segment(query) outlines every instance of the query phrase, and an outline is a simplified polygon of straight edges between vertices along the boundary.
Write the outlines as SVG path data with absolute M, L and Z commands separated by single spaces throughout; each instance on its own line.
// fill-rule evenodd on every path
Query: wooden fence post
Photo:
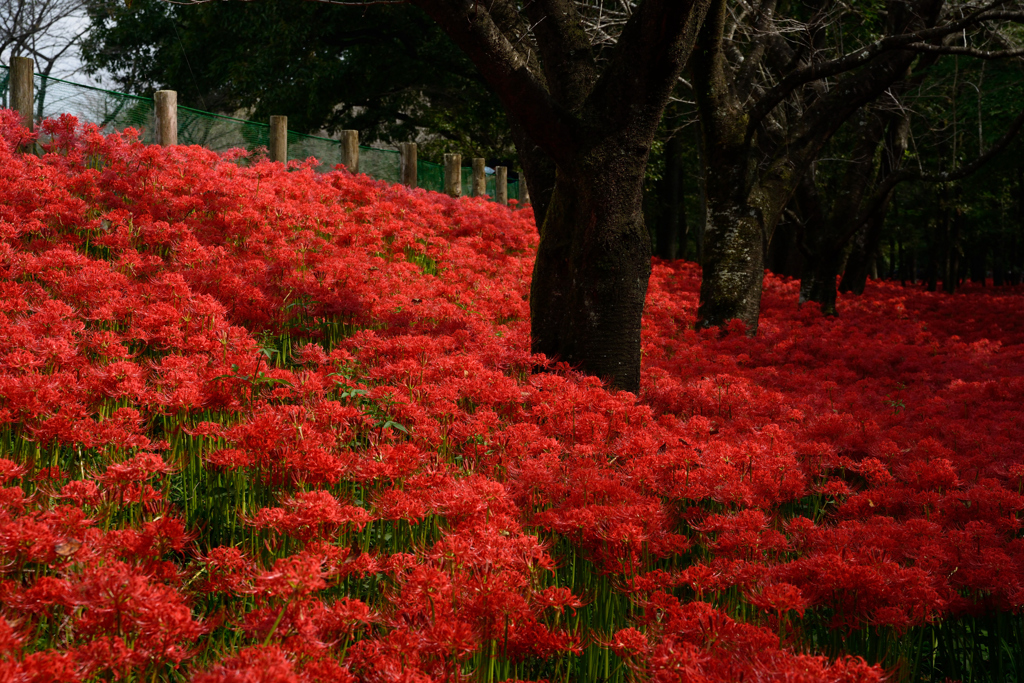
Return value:
M 530 199 L 525 174 L 520 171 L 518 181 L 518 188 L 519 192 L 518 207 L 523 207 L 530 202 Z
M 155 122 L 156 126 L 155 137 L 156 144 L 163 146 L 177 145 L 177 92 L 170 90 L 162 90 L 156 92 L 154 96 L 155 110 Z
M 418 184 L 417 169 L 418 171 L 417 152 L 417 144 L 413 142 L 404 142 L 400 144 L 400 182 L 404 185 L 411 188 L 416 188 Z
M 345 166 L 347 170 L 354 174 L 358 173 L 359 163 L 359 135 L 357 130 L 341 130 L 341 163 Z
M 27 57 L 12 57 L 10 64 L 10 107 L 21 115 L 21 122 L 29 131 L 33 130 L 34 78 L 34 63 L 32 59 Z
M 457 197 L 461 196 L 461 169 L 462 159 L 460 154 L 444 154 L 444 164 L 445 170 L 444 189 L 445 193 L 453 197 Z
M 473 174 L 472 177 L 472 197 L 480 197 L 486 195 L 486 163 L 484 158 L 473 158 L 472 163 Z
M 496 184 L 496 201 L 500 204 L 507 205 L 508 196 L 507 185 L 507 167 L 503 166 L 498 166 L 495 168 Z
M 269 157 L 271 161 L 281 162 L 287 164 L 288 157 L 287 144 L 287 116 L 275 115 L 270 116 L 269 143 Z

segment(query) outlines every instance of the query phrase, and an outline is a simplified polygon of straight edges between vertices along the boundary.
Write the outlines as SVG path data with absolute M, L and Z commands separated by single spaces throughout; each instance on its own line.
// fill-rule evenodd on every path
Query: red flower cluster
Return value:
M 188 147 L 146 147 L 131 133 L 106 136 L 67 117 L 43 124 L 44 155 L 15 154 L 26 135 L 11 112 L 0 114 L 0 444 L 0 498 L 0 679 L 33 681 L 176 677 L 202 681 L 389 681 L 555 679 L 878 681 L 884 672 L 860 659 L 814 649 L 831 633 L 875 632 L 908 643 L 910 629 L 987 610 L 1016 611 L 1024 604 L 1024 548 L 1021 537 L 1024 426 L 1014 416 L 1024 395 L 1024 326 L 1019 292 L 970 292 L 972 321 L 950 314 L 956 300 L 878 285 L 844 304 L 840 321 L 796 306 L 795 283 L 767 279 L 760 335 L 691 331 L 699 273 L 692 265 L 655 263 L 645 320 L 641 396 L 607 391 L 599 382 L 529 353 L 527 292 L 536 239 L 530 211 L 391 186 L 340 171 L 317 175 L 308 163 L 287 165 Z

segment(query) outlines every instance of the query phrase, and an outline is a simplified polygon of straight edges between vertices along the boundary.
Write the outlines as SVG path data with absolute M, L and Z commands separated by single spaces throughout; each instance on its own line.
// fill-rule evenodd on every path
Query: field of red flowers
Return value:
M 644 327 L 644 378 L 640 396 L 609 392 L 596 380 L 530 355 L 527 293 L 537 235 L 530 211 L 391 186 L 360 176 L 190 148 L 145 147 L 131 134 L 105 136 L 69 117 L 44 123 L 45 154 L 16 154 L 31 135 L 0 112 L 0 681 L 195 681 L 199 683 L 394 681 L 1013 681 L 1024 677 L 1024 494 L 1024 291 L 978 288 L 950 297 L 874 282 L 862 297 L 844 299 L 839 320 L 796 306 L 798 283 L 768 278 L 759 335 L 692 331 L 700 271 L 690 263 L 655 263 Z

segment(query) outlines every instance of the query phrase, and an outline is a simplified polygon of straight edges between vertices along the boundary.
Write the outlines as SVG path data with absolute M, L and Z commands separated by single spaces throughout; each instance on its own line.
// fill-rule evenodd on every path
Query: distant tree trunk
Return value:
M 839 287 L 839 292 L 862 295 L 866 286 L 866 282 L 876 260 L 880 245 L 884 226 L 887 204 L 871 216 L 854 241 L 853 247 L 847 260 L 846 265 Z M 873 276 L 877 277 L 876 269 Z
M 676 260 L 685 248 L 687 235 L 687 224 L 685 212 L 683 208 L 683 143 L 680 132 L 676 132 L 665 144 L 665 173 L 659 188 L 661 190 L 659 200 L 662 206 L 662 211 L 657 225 L 656 240 L 656 255 L 667 260 Z
M 907 251 L 905 243 L 901 239 L 898 244 L 899 264 L 899 277 L 901 282 L 901 286 L 905 286 L 909 277 L 909 265 L 907 259 Z
M 844 242 L 843 235 L 844 224 L 837 224 L 825 216 L 823 203 L 814 178 L 813 165 L 802 179 L 793 201 L 794 207 L 801 217 L 803 240 L 807 253 L 801 275 L 799 303 L 813 302 L 818 303 L 824 315 L 837 316 L 836 279 L 842 264 Z
M 965 219 L 965 215 L 959 204 L 959 186 L 956 193 L 957 203 L 953 210 L 950 219 L 950 229 L 947 276 L 944 282 L 944 288 L 947 293 L 952 294 L 959 288 L 963 278 L 963 251 L 961 241 Z
M 891 280 L 895 279 L 897 266 L 897 254 L 895 238 L 894 236 L 890 235 L 889 244 L 889 258 L 887 262 L 887 268 L 886 279 Z
M 943 248 L 942 244 L 944 227 L 941 214 L 935 220 L 935 227 L 928 251 L 928 264 L 926 278 L 926 289 L 930 292 L 936 292 L 938 289 L 938 285 L 940 265 L 940 257 L 943 252 Z
M 704 258 L 704 239 L 707 221 L 706 180 L 708 171 L 703 146 L 703 138 L 699 127 L 695 127 L 696 149 L 698 157 L 698 172 L 697 177 L 698 181 L 697 194 L 699 205 L 694 233 L 695 257 L 697 263 L 703 266 Z
M 800 277 L 804 266 L 805 259 L 800 247 L 802 238 L 800 227 L 791 220 L 782 220 L 777 226 L 770 242 L 766 259 L 766 268 L 777 275 L 789 277 Z
M 1021 246 L 1024 239 L 1024 167 L 1019 166 L 1017 170 L 1018 180 L 1018 212 L 1016 224 L 1011 229 L 1013 236 L 1012 242 L 1013 246 L 1011 251 L 1013 265 L 1011 269 L 1013 276 L 1013 284 L 1019 284 L 1024 276 L 1024 264 L 1022 260 Z
M 997 287 L 1002 286 L 1006 283 L 1006 275 L 1004 265 L 1004 260 L 1005 256 L 1002 253 L 1002 240 L 997 237 L 996 245 L 993 251 L 993 256 L 992 260 L 993 266 L 993 285 Z
M 880 249 L 886 217 L 895 191 L 890 189 L 869 200 L 875 204 L 862 214 L 863 227 L 860 227 L 855 237 L 839 286 L 839 291 L 843 293 L 863 294 L 871 265 Z M 879 164 L 878 183 L 900 171 L 904 155 L 909 145 L 910 123 L 909 118 L 903 111 L 887 114 L 885 137 L 885 145 Z

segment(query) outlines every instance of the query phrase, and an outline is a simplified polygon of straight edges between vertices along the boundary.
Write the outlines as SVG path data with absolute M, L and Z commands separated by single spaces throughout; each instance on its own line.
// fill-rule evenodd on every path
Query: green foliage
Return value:
M 178 90 L 181 105 L 262 120 L 277 113 L 289 116 L 289 129 L 304 132 L 359 129 L 363 142 L 427 141 L 420 150 L 420 159 L 437 160 L 448 150 L 508 164 L 514 154 L 505 113 L 468 58 L 420 10 L 406 5 L 355 7 L 287 0 L 268 0 L 256 3 L 209 3 L 187 7 L 154 0 L 136 0 L 126 5 L 112 0 L 93 0 L 89 12 L 93 28 L 82 49 L 88 69 L 110 71 L 118 88 L 145 96 L 162 87 Z

